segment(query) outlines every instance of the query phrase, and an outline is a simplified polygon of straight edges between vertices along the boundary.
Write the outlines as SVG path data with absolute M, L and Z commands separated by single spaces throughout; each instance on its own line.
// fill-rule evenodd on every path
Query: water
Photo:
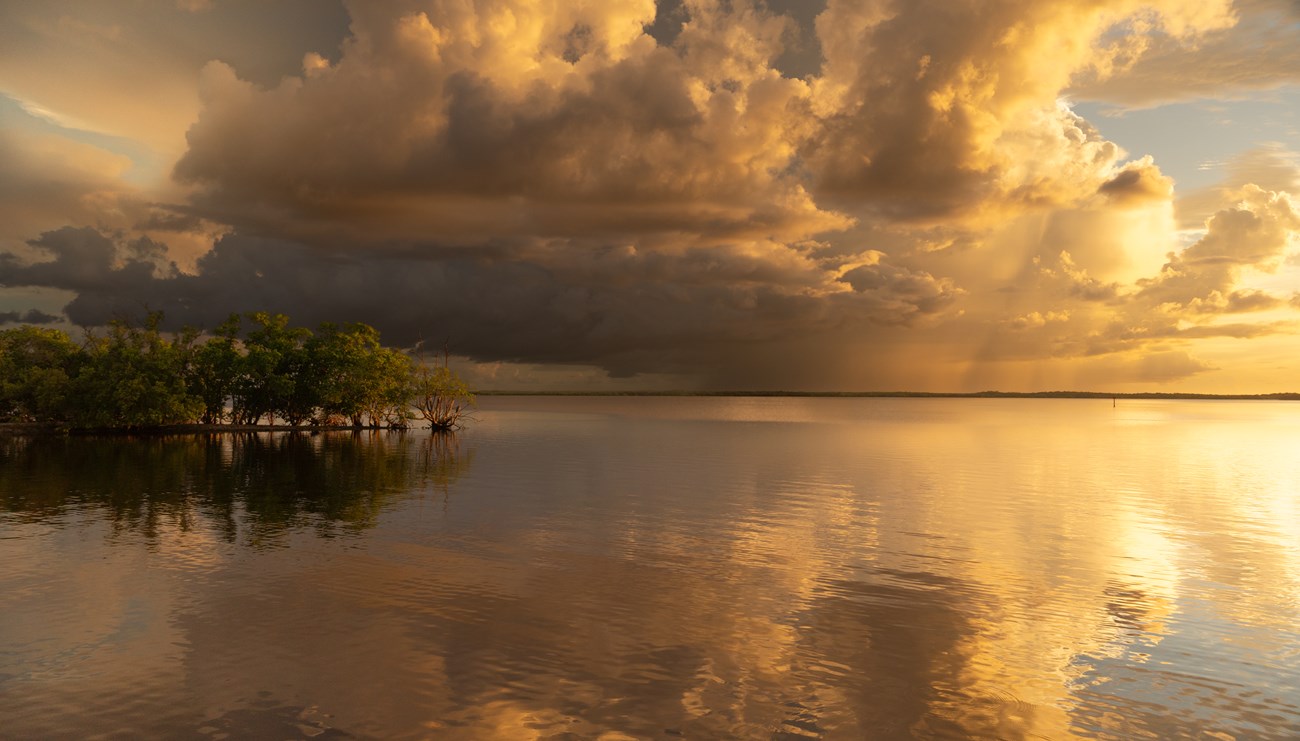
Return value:
M 475 425 L 455 438 L 409 433 L 41 439 L 0 438 L 0 737 L 9 738 L 879 738 L 1298 738 L 1300 730 L 1300 406 L 1289 403 L 1085 400 L 488 398 Z

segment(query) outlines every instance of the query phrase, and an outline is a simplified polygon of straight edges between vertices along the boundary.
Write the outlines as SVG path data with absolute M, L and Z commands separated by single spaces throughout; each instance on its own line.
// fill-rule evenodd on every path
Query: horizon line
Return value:
M 1030 392 L 989 390 L 974 392 L 881 391 L 794 391 L 772 390 L 750 391 L 634 390 L 629 391 L 563 390 L 516 390 L 493 389 L 474 392 L 478 396 L 576 396 L 599 397 L 786 397 L 835 398 L 1023 398 L 1144 399 L 1265 400 L 1300 401 L 1300 392 L 1270 392 L 1254 394 L 1234 393 L 1157 392 L 1112 392 L 1059 390 Z

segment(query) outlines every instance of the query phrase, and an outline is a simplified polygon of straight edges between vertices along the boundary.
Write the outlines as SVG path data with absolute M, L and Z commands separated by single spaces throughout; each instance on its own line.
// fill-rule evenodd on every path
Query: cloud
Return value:
M 1107 251 L 1116 239 L 1125 244 L 1125 254 L 1133 254 L 1139 226 L 1152 217 L 1152 236 L 1174 234 L 1169 200 L 1156 197 L 1109 209 L 1096 204 L 1010 225 L 996 244 L 999 253 L 1028 255 L 1032 270 L 1014 271 L 1015 259 L 1004 274 L 972 250 L 969 264 L 953 265 L 958 284 L 969 290 L 969 300 L 961 303 L 966 315 L 950 319 L 944 332 L 932 333 L 931 341 L 972 345 L 977 363 L 1006 368 L 1007 364 L 1061 360 L 1077 364 L 1080 376 L 1098 384 L 1108 372 L 1116 382 L 1138 383 L 1140 375 L 1131 359 L 1139 355 L 1177 351 L 1190 355 L 1201 342 L 1224 339 L 1252 339 L 1296 333 L 1296 322 L 1284 317 L 1289 303 L 1275 292 L 1252 285 L 1251 281 L 1276 271 L 1298 232 L 1297 212 L 1289 195 L 1249 186 L 1221 208 L 1207 225 L 1203 236 L 1183 249 L 1168 252 L 1159 269 L 1126 278 Z M 1251 314 L 1261 315 L 1258 321 L 1225 321 Z M 978 282 L 971 274 L 982 266 L 988 277 Z M 1115 357 L 1115 362 L 1101 363 L 1088 359 Z M 1119 277 L 1105 281 L 1097 273 Z M 1103 205 L 1114 199 L 1105 194 Z
M 1290 241 L 1291 234 L 1300 229 L 1300 216 L 1287 193 L 1265 191 L 1255 186 L 1247 186 L 1242 193 L 1242 200 L 1236 206 L 1219 211 L 1206 224 L 1206 235 L 1181 253 L 1172 254 L 1158 277 L 1140 282 L 1140 298 L 1157 305 L 1172 304 L 1203 312 L 1208 306 L 1241 307 L 1260 304 L 1257 294 L 1245 295 L 1232 292 L 1244 267 L 1270 272 L 1276 270 Z
M 725 239 L 758 236 L 801 238 L 852 223 L 844 216 L 819 208 L 789 169 L 804 131 L 808 86 L 771 69 L 782 20 L 746 3 L 734 3 L 731 14 L 711 3 L 690 3 L 691 16 L 672 49 L 661 47 L 642 30 L 656 16 L 653 1 L 627 0 L 590 6 L 500 0 L 475 4 L 430 4 L 396 13 L 387 6 L 353 5 L 353 35 L 336 65 L 309 59 L 305 73 L 267 90 L 242 80 L 226 64 L 210 63 L 201 77 L 202 114 L 188 133 L 189 149 L 176 165 L 176 177 L 199 188 L 194 202 L 206 214 L 298 237 L 336 231 L 409 238 L 434 233 L 447 238 L 515 235 L 580 236 L 630 231 L 695 233 Z
M 1043 276 L 1061 285 L 1066 295 L 1090 301 L 1104 301 L 1116 298 L 1120 290 L 1119 284 L 1104 282 L 1089 274 L 1087 270 L 1076 263 L 1070 252 L 1064 250 L 1057 256 L 1056 267 L 1040 267 Z
M 1226 202 L 1238 202 L 1249 185 L 1266 191 L 1283 192 L 1300 195 L 1300 153 L 1294 152 L 1277 143 L 1265 143 L 1242 152 L 1222 163 L 1223 179 L 1218 183 L 1182 194 L 1177 201 L 1178 222 L 1181 227 L 1190 229 L 1199 228 Z
M 794 20 L 749 0 L 685 2 L 682 28 L 663 46 L 645 31 L 660 16 L 651 0 L 623 0 L 592 6 L 507 0 L 476 3 L 352 4 L 352 33 L 336 63 L 308 54 L 301 75 L 260 87 L 221 62 L 207 65 L 200 80 L 202 110 L 174 174 L 199 189 L 194 203 L 207 216 L 298 239 L 335 234 L 478 239 L 503 233 L 574 237 L 625 230 L 693 233 L 724 239 L 760 236 L 797 239 L 848 228 L 854 215 L 915 221 L 951 218 L 1001 219 L 1010 210 L 1074 204 L 1106 185 L 1117 198 L 1145 186 L 1155 196 L 1166 183 L 1148 160 L 1117 173 L 1123 152 L 1059 101 L 1074 74 L 1103 65 L 1117 53 L 1102 44 L 1159 35 L 1182 44 L 1233 22 L 1229 3 L 1111 1 L 1084 5 L 1072 2 L 1012 2 L 994 9 L 928 0 L 901 4 L 829 2 L 815 23 L 824 64 L 807 80 L 784 76 L 776 64 L 799 33 Z
M 1132 157 L 1071 109 L 1070 100 L 1147 73 L 1147 60 L 1241 44 L 1276 7 L 1223 0 L 1010 0 L 995 5 L 944 0 L 829 0 L 823 3 L 618 0 L 597 4 L 534 0 L 350 2 L 344 20 L 296 4 L 158 3 L 156 20 L 133 3 L 106 2 L 79 15 L 55 0 L 48 5 L 0 9 L 0 46 L 33 50 L 29 69 L 16 51 L 0 59 L 0 86 L 48 114 L 26 130 L 1 129 L 0 284 L 73 291 L 66 315 L 82 325 L 163 308 L 172 322 L 214 326 L 232 311 L 270 308 L 309 325 L 324 320 L 369 321 L 396 343 L 441 339 L 481 366 L 593 368 L 621 377 L 691 378 L 715 387 L 861 388 L 870 385 L 982 383 L 981 369 L 1017 363 L 1081 364 L 1080 378 L 1140 383 L 1210 372 L 1192 354 L 1199 341 L 1290 333 L 1279 284 L 1251 282 L 1277 268 L 1294 237 L 1296 170 L 1285 147 L 1262 148 L 1232 161 L 1225 184 L 1179 201 L 1177 219 L 1206 230 L 1203 239 L 1179 234 L 1172 182 L 1151 157 Z M 173 183 L 140 185 L 141 159 L 125 144 L 92 137 L 73 122 L 174 154 Z M 52 71 L 50 39 L 65 37 L 75 82 Z M 236 45 L 239 28 L 286 28 L 296 16 L 311 19 L 277 43 L 260 30 Z M 153 122 L 134 96 L 156 94 L 169 114 Z M 127 84 L 151 66 L 168 72 L 138 93 Z M 176 28 L 178 52 L 152 41 L 162 27 Z
M 24 240 L 34 234 L 59 227 L 71 221 L 115 227 L 130 221 L 127 213 L 141 208 L 138 193 L 119 179 L 130 165 L 127 159 L 92 146 L 49 135 L 12 128 L 0 128 L 0 160 L 6 164 L 0 170 L 0 249 L 19 249 Z
M 1050 311 L 1045 314 L 1041 312 L 1035 311 L 1011 320 L 1010 324 L 1013 329 L 1031 329 L 1043 327 L 1050 323 L 1067 322 L 1070 317 L 1069 311 Z
M 1098 191 L 1112 202 L 1122 205 L 1140 204 L 1155 201 L 1162 202 L 1170 200 L 1173 194 L 1173 181 L 1161 173 L 1149 155 L 1139 160 L 1126 164 L 1116 175 L 1099 186 Z
M 953 302 L 962 292 L 950 279 L 936 278 L 930 273 L 882 263 L 885 257 L 882 253 L 872 252 L 867 254 L 865 263 L 846 269 L 840 276 L 841 281 L 850 285 L 856 293 L 873 297 L 878 311 L 873 314 L 885 323 L 905 324 L 916 316 L 936 313 Z
M 1230 3 L 1128 2 L 1012 2 L 995 5 L 923 0 L 905 3 L 831 2 L 817 22 L 826 59 L 821 77 L 814 82 L 813 109 L 825 118 L 825 130 L 806 150 L 821 193 L 868 199 L 881 210 L 896 217 L 928 220 L 959 217 L 1002 218 L 1006 207 L 1071 204 L 1108 179 L 1122 152 L 1058 102 L 1060 94 L 1077 72 L 1102 66 L 1117 53 L 1099 45 L 1105 35 L 1115 36 L 1117 44 L 1134 44 L 1156 32 L 1181 43 L 1232 23 Z
M 228 235 L 198 262 L 196 274 L 187 274 L 160 260 L 157 244 L 146 239 L 122 241 L 89 229 L 62 229 L 32 242 L 53 257 L 39 262 L 0 261 L 0 285 L 34 285 L 78 291 L 64 311 L 73 323 L 96 326 L 115 318 L 139 317 L 147 309 L 164 311 L 171 327 L 187 323 L 212 328 L 232 312 L 259 309 L 284 312 L 307 326 L 323 321 L 364 321 L 383 328 L 387 340 L 408 346 L 419 340 L 447 340 L 453 350 L 477 360 L 592 364 L 616 375 L 697 371 L 724 363 L 730 354 L 752 344 L 779 346 L 809 331 L 859 332 L 863 327 L 905 324 L 946 311 L 956 293 L 951 283 L 877 260 L 849 271 L 848 281 L 799 250 L 777 245 L 747 244 L 684 249 L 672 257 L 661 251 L 640 252 L 633 247 L 541 243 L 502 243 L 467 252 L 454 250 L 429 258 L 430 246 L 405 251 L 387 250 L 364 255 L 333 253 L 295 243 Z
M 197 73 L 208 60 L 222 59 L 250 79 L 269 84 L 299 70 L 303 54 L 311 50 L 332 58 L 347 29 L 347 16 L 338 0 L 279 0 L 274 3 L 218 2 L 207 0 L 101 0 L 89 4 L 75 0 L 44 0 L 38 3 L 2 3 L 0 11 L 0 92 L 25 101 L 78 128 L 126 138 L 174 158 L 185 150 L 185 131 L 198 114 Z
M 1203 98 L 1216 98 L 1300 82 L 1300 49 L 1296 32 L 1300 11 L 1291 0 L 1239 0 L 1233 5 L 1238 22 L 1209 29 L 1198 42 L 1190 45 L 1175 37 L 1159 34 L 1144 35 L 1140 49 L 1132 49 L 1121 74 L 1106 74 L 1114 70 L 1096 69 L 1076 80 L 1068 94 L 1077 99 L 1099 100 L 1132 108 L 1146 108 L 1166 103 Z
M 1185 351 L 1170 350 L 1144 354 L 1124 363 L 1118 373 L 1128 375 L 1134 380 L 1144 383 L 1167 383 L 1207 371 L 1213 370 L 1213 366 L 1192 357 Z
M 0 324 L 29 324 L 38 325 L 54 323 L 60 321 L 62 317 L 35 309 L 29 309 L 25 311 L 10 311 L 0 312 Z

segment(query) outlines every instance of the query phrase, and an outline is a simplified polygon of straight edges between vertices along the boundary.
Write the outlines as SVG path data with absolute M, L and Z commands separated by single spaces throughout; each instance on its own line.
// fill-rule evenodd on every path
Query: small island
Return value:
M 439 430 L 457 429 L 466 418 L 475 396 L 447 364 L 428 363 L 423 357 L 383 345 L 378 330 L 363 323 L 322 323 L 314 330 L 292 326 L 287 315 L 262 312 L 234 314 L 209 334 L 189 327 L 170 337 L 160 330 L 164 315 L 154 311 L 139 327 L 122 321 L 112 323 L 104 334 L 88 333 L 80 345 L 62 330 L 27 325 L 0 331 L 0 423 L 24 429 L 125 430 L 171 429 L 199 426 L 226 429 L 306 428 L 408 428 L 415 419 Z

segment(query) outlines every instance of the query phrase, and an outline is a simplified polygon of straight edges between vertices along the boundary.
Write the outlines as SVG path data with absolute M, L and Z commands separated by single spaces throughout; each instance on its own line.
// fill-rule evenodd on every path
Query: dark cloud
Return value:
M 645 26 L 646 33 L 656 40 L 660 45 L 667 46 L 673 45 L 680 34 L 683 26 L 689 19 L 689 13 L 681 0 L 657 0 L 654 18 L 652 22 Z
M 194 55 L 203 60 L 220 59 L 232 65 L 243 78 L 267 86 L 277 85 L 283 77 L 300 74 L 304 53 L 315 53 L 326 59 L 336 60 L 347 37 L 350 20 L 345 0 L 278 0 L 270 4 L 253 0 L 210 0 L 203 12 L 189 19 L 181 18 L 168 24 L 169 32 L 186 34 Z
M 826 8 L 827 0 L 767 0 L 763 5 L 771 12 L 790 19 L 782 38 L 782 51 L 773 61 L 773 67 L 785 76 L 795 78 L 810 78 L 820 71 L 823 59 L 820 40 L 815 30 L 815 20 Z M 673 46 L 682 32 L 683 26 L 691 20 L 690 10 L 682 0 L 657 0 L 654 21 L 645 26 L 646 32 L 662 46 Z
M 45 234 L 33 244 L 54 256 L 46 262 L 22 263 L 11 257 L 0 261 L 0 285 L 72 289 L 79 294 L 64 310 L 72 323 L 97 326 L 115 318 L 139 317 L 146 310 L 164 310 L 169 325 L 215 326 L 230 313 L 257 309 L 282 312 L 309 326 L 324 321 L 363 321 L 381 328 L 390 342 L 408 346 L 421 339 L 448 342 L 453 350 L 477 360 L 596 364 L 614 375 L 708 369 L 749 345 L 779 345 L 807 333 L 853 332 L 874 326 L 905 324 L 945 310 L 957 293 L 951 283 L 881 262 L 853 269 L 845 278 L 852 291 L 830 271 L 794 250 L 775 255 L 769 246 L 739 245 L 685 249 L 675 255 L 591 244 L 579 251 L 569 244 L 505 243 L 472 250 L 392 249 L 361 254 L 334 252 L 283 241 L 230 235 L 221 239 L 190 274 L 158 266 L 152 242 L 118 241 L 92 230 L 71 228 Z M 746 383 L 742 372 L 732 382 Z
M 14 324 L 12 323 L 38 325 L 54 323 L 60 321 L 62 317 L 44 312 L 34 308 L 23 312 L 17 311 L 0 312 L 0 324 Z
M 1162 175 L 1151 159 L 1148 157 L 1127 165 L 1116 175 L 1099 186 L 1098 192 L 1119 204 L 1140 204 L 1155 201 L 1168 201 L 1173 195 L 1173 181 Z
M 147 284 L 159 270 L 164 275 L 173 275 L 177 271 L 175 265 L 166 261 L 166 247 L 145 237 L 127 240 L 120 246 L 111 238 L 94 229 L 69 227 L 44 234 L 28 243 L 33 247 L 52 255 L 54 260 L 25 264 L 9 253 L 0 253 L 0 286 L 32 286 L 65 289 L 90 294 L 104 290 L 107 285 L 118 292 Z

